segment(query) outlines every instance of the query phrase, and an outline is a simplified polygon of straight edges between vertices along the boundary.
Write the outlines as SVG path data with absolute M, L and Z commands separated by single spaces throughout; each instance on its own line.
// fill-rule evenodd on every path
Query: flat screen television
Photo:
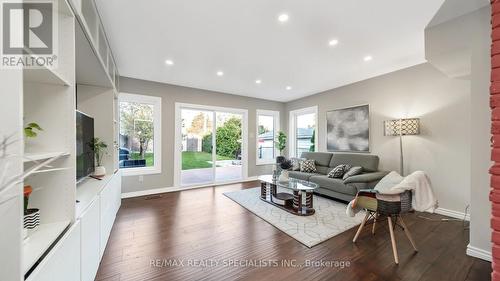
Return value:
M 90 145 L 94 137 L 94 119 L 86 114 L 76 110 L 76 159 L 77 163 L 76 164 L 77 168 L 76 175 L 77 182 L 82 180 L 94 172 L 94 163 L 95 165 L 94 154 L 91 145 Z

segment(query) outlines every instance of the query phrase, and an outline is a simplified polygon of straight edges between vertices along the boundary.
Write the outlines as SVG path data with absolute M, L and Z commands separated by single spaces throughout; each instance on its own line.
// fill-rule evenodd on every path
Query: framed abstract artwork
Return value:
M 327 123 L 327 150 L 335 152 L 370 152 L 370 118 L 369 105 L 360 105 L 352 107 L 328 111 L 326 115 Z

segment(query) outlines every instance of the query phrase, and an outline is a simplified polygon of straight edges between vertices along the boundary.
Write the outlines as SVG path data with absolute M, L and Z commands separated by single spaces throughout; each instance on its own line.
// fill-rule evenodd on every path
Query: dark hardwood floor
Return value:
M 356 228 L 344 232 L 312 248 L 308 248 L 224 196 L 223 192 L 260 186 L 258 182 L 204 188 L 163 194 L 156 198 L 141 197 L 123 200 L 97 275 L 96 280 L 249 280 L 407 280 L 458 281 L 490 280 L 491 263 L 465 256 L 468 233 L 461 222 L 436 222 L 420 218 L 415 214 L 404 215 L 406 224 L 411 231 L 420 250 L 416 255 L 401 229 L 396 230 L 400 264 L 394 264 L 386 221 L 378 225 L 375 237 L 370 234 L 371 227 L 366 227 L 355 245 L 352 241 Z M 350 265 L 343 268 L 323 266 L 275 266 L 274 262 L 297 260 L 295 265 L 310 261 L 349 261 Z M 236 261 L 255 262 L 249 266 L 244 266 Z M 423 214 L 432 218 L 442 218 L 438 215 Z M 158 262 L 160 266 L 152 266 L 151 262 Z M 204 268 L 199 261 L 207 261 Z

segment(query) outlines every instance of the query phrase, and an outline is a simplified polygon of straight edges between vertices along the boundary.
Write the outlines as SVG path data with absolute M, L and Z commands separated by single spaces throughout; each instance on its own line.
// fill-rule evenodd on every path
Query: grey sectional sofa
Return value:
M 375 155 L 347 153 L 310 152 L 303 152 L 300 158 L 310 159 L 314 159 L 317 171 L 317 173 L 306 173 L 298 171 L 290 171 L 289 176 L 295 178 L 316 183 L 320 186 L 315 192 L 321 195 L 324 195 L 346 201 L 352 200 L 360 189 L 372 189 L 388 172 L 382 171 L 378 171 L 379 157 Z M 345 180 L 334 178 L 328 178 L 327 175 L 333 168 L 341 164 L 348 164 L 352 166 L 361 166 L 364 170 L 362 174 L 350 177 Z

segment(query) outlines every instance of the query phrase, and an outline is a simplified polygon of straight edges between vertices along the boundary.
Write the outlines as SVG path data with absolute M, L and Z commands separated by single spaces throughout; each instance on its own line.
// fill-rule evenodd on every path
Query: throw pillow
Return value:
M 313 173 L 317 172 L 315 164 L 315 160 L 304 160 L 300 162 L 300 172 Z
M 341 178 L 345 175 L 344 174 L 348 172 L 351 167 L 350 165 L 346 164 L 341 164 L 337 166 L 334 169 L 329 172 L 327 176 L 330 178 Z
M 344 180 L 352 176 L 358 175 L 362 173 L 363 171 L 363 167 L 359 166 L 354 166 L 356 167 L 351 167 L 343 176 L 343 180 Z
M 290 158 L 290 159 L 292 162 L 292 170 L 295 171 L 299 171 L 300 169 L 300 163 L 305 160 L 307 159 L 304 158 Z

